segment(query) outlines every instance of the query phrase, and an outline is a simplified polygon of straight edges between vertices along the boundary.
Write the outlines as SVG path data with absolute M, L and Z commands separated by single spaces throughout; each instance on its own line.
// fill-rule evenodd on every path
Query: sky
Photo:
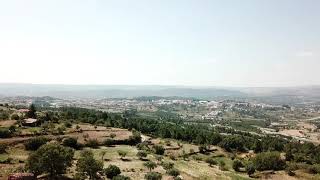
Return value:
M 70 84 L 140 85 L 165 85 L 259 87 L 272 86 L 291 86 L 320 85 L 320 1 L 316 0 L 185 0 L 57 0 L 0 0 L 0 83 Z

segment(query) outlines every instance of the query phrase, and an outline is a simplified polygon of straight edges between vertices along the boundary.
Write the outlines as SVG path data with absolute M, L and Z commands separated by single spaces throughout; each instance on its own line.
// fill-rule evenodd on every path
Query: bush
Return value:
M 247 164 L 246 169 L 247 173 L 249 176 L 250 178 L 253 173 L 254 175 L 255 169 L 255 168 L 253 164 L 252 163 L 248 163 L 250 164 Z
M 261 153 L 257 154 L 253 161 L 255 168 L 260 171 L 267 170 L 282 170 L 284 169 L 286 164 L 284 160 L 281 159 L 280 154 L 281 153 L 275 152 L 263 152 L 265 153 Z
M 106 146 L 110 146 L 114 145 L 114 140 L 109 138 L 105 140 L 104 140 L 103 144 Z
M 122 160 L 127 154 L 127 152 L 122 150 L 118 150 L 118 153 Z
M 240 168 L 245 166 L 243 164 L 240 160 L 237 159 L 233 161 L 233 166 L 232 164 L 233 169 L 237 172 L 239 172 Z
M 97 139 L 89 139 L 86 144 L 87 147 L 96 148 L 99 146 L 99 141 L 98 143 Z
M 171 176 L 174 176 L 175 177 L 180 175 L 180 173 L 178 169 L 172 168 L 170 169 L 169 169 L 165 172 Z
M 110 165 L 105 169 L 103 170 L 105 175 L 109 178 L 111 179 L 116 176 L 118 176 L 121 172 L 120 168 L 114 165 Z
M 20 119 L 19 115 L 15 114 L 14 113 L 11 117 L 12 120 L 19 120 Z
M 149 172 L 145 175 L 145 179 L 148 180 L 161 180 L 162 179 L 162 175 L 160 173 L 156 172 Z
M 162 162 L 161 165 L 165 170 L 168 170 L 173 168 L 174 167 L 174 163 L 170 162 Z
M 68 137 L 63 140 L 63 145 L 69 147 L 76 149 L 80 148 L 79 147 L 78 143 L 76 138 L 70 137 Z
M 225 171 L 229 170 L 228 169 L 226 166 L 225 162 L 221 160 L 220 162 L 219 160 L 219 166 L 220 170 Z
M 150 171 L 157 167 L 157 164 L 151 161 L 148 161 L 143 164 L 143 165 L 149 169 L 149 171 Z
M 65 123 L 64 121 L 64 126 L 68 128 L 71 128 L 72 126 L 71 122 L 67 121 Z
M 11 137 L 12 133 L 8 128 L 2 128 L 1 126 L 0 131 L 0 138 L 7 138 Z
M 41 147 L 41 146 L 45 144 L 50 140 L 44 137 L 35 137 L 37 138 L 33 138 L 28 140 L 24 143 L 24 145 L 26 149 L 26 150 L 30 150 L 34 151 Z
M 147 152 L 145 151 L 138 151 L 137 156 L 138 157 L 140 158 L 138 159 L 143 159 L 147 157 Z
M 7 145 L 5 144 L 0 144 L 0 154 L 6 153 L 6 149 Z
M 217 165 L 217 161 L 214 160 L 214 159 L 210 157 L 211 158 L 208 158 L 206 159 L 206 163 L 210 164 L 208 165 L 210 166 Z
M 163 155 L 165 151 L 164 147 L 160 145 L 155 145 L 154 147 L 155 153 L 159 155 Z

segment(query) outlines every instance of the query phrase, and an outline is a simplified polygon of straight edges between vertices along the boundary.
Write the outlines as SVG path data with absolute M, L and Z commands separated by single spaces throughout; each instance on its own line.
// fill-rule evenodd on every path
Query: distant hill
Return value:
M 50 96 L 60 98 L 128 98 L 146 96 L 151 96 L 170 97 L 174 96 L 181 97 L 207 98 L 222 97 L 239 97 L 247 95 L 237 90 L 231 90 L 220 88 L 207 88 L 189 87 L 167 86 L 125 86 L 85 85 L 49 85 L 27 84 L 0 84 L 0 95 L 9 96 Z
M 199 87 L 177 86 L 141 86 L 119 85 L 50 85 L 28 84 L 0 84 L 0 96 L 49 96 L 59 98 L 123 98 L 146 97 L 152 96 L 159 97 L 182 97 L 204 99 L 228 99 L 249 100 L 253 100 L 275 104 L 297 104 L 316 103 L 320 103 L 320 86 L 292 87 L 278 87 L 270 88 L 272 87 L 247 88 L 211 87 Z

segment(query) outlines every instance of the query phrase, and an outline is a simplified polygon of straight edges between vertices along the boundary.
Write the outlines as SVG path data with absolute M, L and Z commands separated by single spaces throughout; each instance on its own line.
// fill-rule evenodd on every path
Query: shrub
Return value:
M 175 177 L 180 175 L 180 173 L 178 169 L 172 168 L 170 169 L 169 169 L 165 172 L 171 176 L 174 176 Z
M 239 172 L 240 168 L 245 166 L 243 164 L 240 160 L 237 159 L 233 161 L 233 166 L 232 164 L 233 169 L 237 172 Z
M 148 180 L 161 180 L 162 179 L 162 175 L 160 173 L 156 172 L 149 172 L 145 175 L 145 179 Z
M 99 141 L 98 143 L 97 139 L 89 139 L 86 144 L 87 147 L 96 148 L 99 146 Z
M 226 166 L 225 162 L 221 160 L 220 162 L 219 160 L 219 166 L 220 170 L 225 171 L 229 170 L 228 169 Z
M 120 168 L 114 165 L 110 165 L 105 169 L 103 170 L 105 175 L 109 178 L 111 179 L 116 176 L 120 174 L 121 172 Z
M 147 157 L 147 155 L 146 151 L 138 151 L 137 156 L 140 158 L 138 159 L 143 159 Z
M 105 140 L 104 140 L 103 144 L 106 146 L 112 146 L 114 144 L 114 140 L 109 138 Z
M 69 147 L 76 149 L 78 149 L 79 146 L 78 145 L 77 139 L 72 137 L 68 137 L 63 140 L 63 145 Z
M 285 161 L 281 159 L 280 154 L 281 153 L 275 152 L 263 152 L 265 153 L 261 153 L 257 154 L 253 161 L 254 164 L 257 170 L 263 171 L 264 170 L 283 170 L 285 167 Z
M 64 121 L 64 126 L 68 128 L 71 128 L 72 126 L 71 122 L 67 121 L 65 123 Z
M 15 114 L 14 113 L 11 117 L 12 120 L 19 120 L 20 119 L 19 115 Z
M 122 160 L 127 154 L 127 152 L 122 150 L 118 150 L 118 153 Z
M 148 161 L 143 164 L 143 165 L 149 169 L 149 171 L 150 171 L 157 167 L 157 164 L 151 161 Z
M 35 151 L 36 150 L 41 146 L 45 144 L 50 140 L 44 137 L 35 137 L 37 138 L 33 138 L 28 140 L 24 143 L 24 145 L 26 149 L 27 150 L 31 150 Z
M 170 162 L 162 162 L 161 165 L 165 170 L 168 170 L 173 168 L 174 167 L 174 163 Z
M 165 151 L 164 147 L 160 145 L 155 145 L 154 147 L 155 153 L 159 155 L 163 155 Z
M 12 133 L 8 128 L 2 128 L 1 126 L 0 131 L 0 138 L 7 138 L 11 137 Z
M 255 169 L 255 168 L 253 164 L 252 163 L 248 163 L 250 164 L 247 164 L 246 169 L 247 173 L 249 176 L 250 178 L 253 173 L 254 175 Z
M 210 157 L 211 158 L 208 158 L 206 159 L 206 163 L 210 164 L 208 165 L 210 166 L 217 165 L 217 161 L 214 160 L 214 159 Z
M 5 144 L 0 144 L 0 154 L 6 153 L 6 149 L 7 145 Z

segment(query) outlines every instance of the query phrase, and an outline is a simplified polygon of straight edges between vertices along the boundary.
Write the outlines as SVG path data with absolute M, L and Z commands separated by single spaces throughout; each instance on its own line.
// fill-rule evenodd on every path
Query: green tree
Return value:
M 143 165 L 149 169 L 149 171 L 150 171 L 157 167 L 157 164 L 151 161 L 148 161 L 143 164 Z
M 30 118 L 37 118 L 36 113 L 36 109 L 34 104 L 31 104 L 29 107 L 29 112 L 28 110 L 27 117 Z
M 77 170 L 79 173 L 83 173 L 90 177 L 88 178 L 90 179 L 97 179 L 97 172 L 101 171 L 103 168 L 103 163 L 100 161 L 95 160 L 92 151 L 87 150 L 83 150 L 85 151 L 82 151 L 79 159 L 77 163 Z
M 42 174 L 44 173 L 48 173 L 51 178 L 62 174 L 65 173 L 66 169 L 72 165 L 72 160 L 74 155 L 74 151 L 70 148 L 62 146 L 56 143 L 50 143 L 40 147 L 40 148 L 29 156 L 27 161 L 26 164 L 27 169 L 36 175 Z
M 109 165 L 105 170 L 104 168 L 104 173 L 107 177 L 111 179 L 116 176 L 120 174 L 121 174 L 121 172 L 120 168 L 114 165 Z

